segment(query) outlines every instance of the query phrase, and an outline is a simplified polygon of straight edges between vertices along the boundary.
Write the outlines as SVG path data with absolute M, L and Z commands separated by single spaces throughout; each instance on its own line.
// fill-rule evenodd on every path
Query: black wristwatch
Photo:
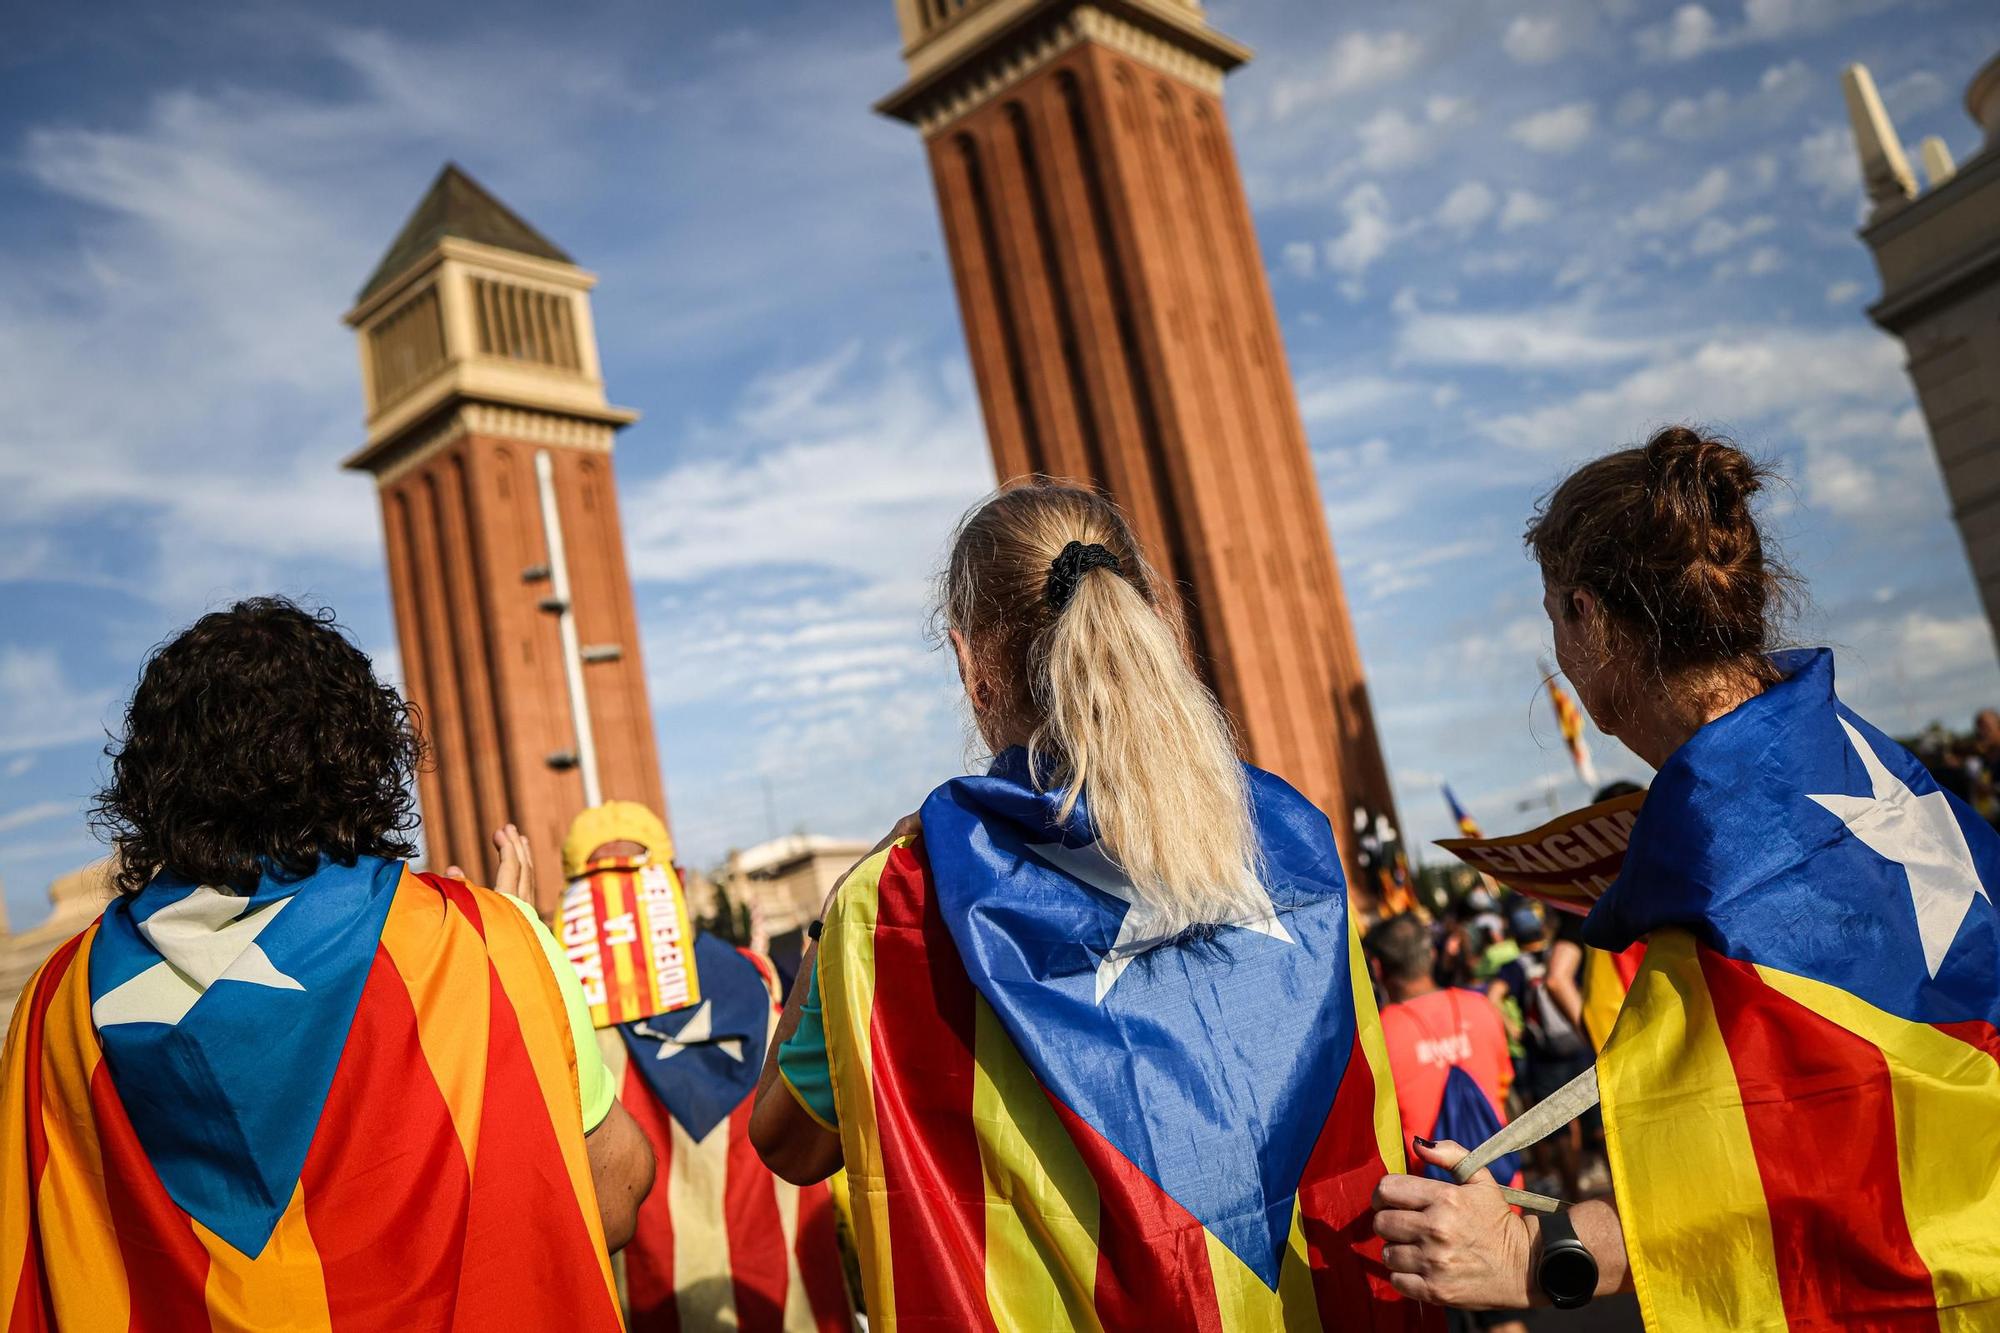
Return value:
M 1588 1304 L 1594 1296 L 1599 1274 L 1596 1259 L 1578 1237 L 1565 1210 L 1540 1217 L 1540 1250 L 1536 1277 L 1542 1292 L 1556 1309 L 1574 1309 Z

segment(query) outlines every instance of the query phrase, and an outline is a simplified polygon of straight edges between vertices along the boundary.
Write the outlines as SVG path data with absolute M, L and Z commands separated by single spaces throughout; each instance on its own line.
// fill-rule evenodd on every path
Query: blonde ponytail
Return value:
M 969 513 L 955 537 L 940 602 L 944 620 L 966 637 L 975 656 L 1011 695 L 1001 703 L 1029 733 L 1030 770 L 1043 788 L 1062 791 L 1064 818 L 1083 796 L 1098 840 L 1129 877 L 1165 937 L 1205 924 L 1256 919 L 1271 910 L 1259 882 L 1260 862 L 1247 785 L 1226 717 L 1189 664 L 1178 626 L 1163 610 L 1159 587 L 1116 507 L 1095 491 L 1039 480 L 1005 489 Z M 1082 568 L 1066 601 L 1047 596 L 1051 567 L 1071 541 L 1104 547 L 1118 566 Z

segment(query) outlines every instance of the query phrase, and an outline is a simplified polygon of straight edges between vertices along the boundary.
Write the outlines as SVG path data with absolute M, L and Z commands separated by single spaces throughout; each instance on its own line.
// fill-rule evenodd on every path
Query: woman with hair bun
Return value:
M 1225 715 L 1191 668 L 1171 605 L 1114 505 L 1089 489 L 1038 481 L 1005 489 L 967 514 L 952 542 L 938 607 L 980 736 L 995 758 L 985 773 L 947 781 L 832 893 L 766 1064 L 750 1132 L 768 1166 L 801 1184 L 846 1167 L 870 1327 L 985 1329 L 1157 1328 L 1402 1330 L 1426 1327 L 1434 1317 L 1390 1288 L 1367 1219 L 1373 1185 L 1404 1162 L 1372 994 L 1358 958 L 1329 820 L 1281 780 L 1238 761 Z
M 1589 944 L 1616 951 L 1645 938 L 1648 951 L 1597 1066 L 1616 1196 L 1545 1217 L 1513 1215 L 1481 1172 L 1467 1185 L 1393 1176 L 1378 1187 L 1376 1224 L 1396 1286 L 1410 1296 L 1472 1307 L 1575 1306 L 1612 1289 L 1635 1288 L 1649 1329 L 1992 1329 L 2000 1323 L 2000 914 L 2000 836 L 1938 786 L 1916 757 L 1839 701 L 1830 649 L 1776 651 L 1778 614 L 1792 583 L 1768 553 L 1751 503 L 1772 475 L 1724 438 L 1676 426 L 1581 468 L 1554 490 L 1527 527 L 1560 662 L 1598 726 L 1659 770 L 1633 832 L 1623 868 L 1584 923 Z M 1451 1167 L 1465 1150 L 1444 1142 L 1420 1154 Z

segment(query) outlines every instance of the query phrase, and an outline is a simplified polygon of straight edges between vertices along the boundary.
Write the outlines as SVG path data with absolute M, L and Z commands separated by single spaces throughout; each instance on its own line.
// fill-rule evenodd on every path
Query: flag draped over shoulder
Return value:
M 714 1328 L 737 1328 L 749 1333 L 840 1333 L 854 1326 L 838 1250 L 832 1195 L 825 1184 L 797 1188 L 768 1171 L 748 1139 L 751 1099 L 776 1017 L 776 978 L 767 961 L 701 931 L 692 949 L 703 996 L 698 1006 L 620 1026 L 607 1046 L 622 1102 L 651 1140 L 658 1164 L 654 1189 L 641 1206 L 635 1237 L 623 1254 L 632 1333 L 689 1333 Z
M 1589 941 L 1610 950 L 1649 936 L 1649 948 L 1598 1067 L 1623 1231 L 1648 1328 L 1989 1330 L 2000 1327 L 2000 934 L 1992 893 L 2000 881 L 2000 837 L 1937 786 L 1914 757 L 1837 700 L 1830 652 L 1780 654 L 1786 680 L 1703 729 L 1661 769 L 1634 830 L 1624 870 L 1585 923 Z
M 857 869 L 838 892 L 822 943 L 818 974 L 870 1325 L 887 1329 L 1418 1329 L 1435 1317 L 1389 1288 L 1370 1229 L 1370 1193 L 1384 1173 L 1403 1169 L 1400 1133 L 1378 1018 L 1359 957 L 1328 821 L 1279 779 L 1251 770 L 1271 913 L 1195 940 L 1160 942 L 1131 884 L 1091 840 L 1084 811 L 1057 823 L 1058 795 L 1035 791 L 1018 749 L 1000 757 L 990 775 L 949 782 L 924 804 L 922 838 L 897 844 Z
M 61 947 L 29 984 L 7 1040 L 0 1090 L 0 1326 L 10 1330 L 366 1330 L 531 1328 L 617 1330 L 619 1319 L 583 1138 L 574 1051 L 557 982 L 524 914 L 493 892 L 366 858 L 240 895 L 161 877 Z

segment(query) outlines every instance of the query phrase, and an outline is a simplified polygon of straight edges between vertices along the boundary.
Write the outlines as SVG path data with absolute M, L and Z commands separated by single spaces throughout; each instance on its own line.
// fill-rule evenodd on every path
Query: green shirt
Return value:
M 529 921 L 561 990 L 575 1050 L 584 1131 L 588 1135 L 605 1120 L 615 1100 L 615 1090 L 600 1052 L 581 983 L 567 957 L 543 921 L 527 902 L 511 895 L 504 895 Z

